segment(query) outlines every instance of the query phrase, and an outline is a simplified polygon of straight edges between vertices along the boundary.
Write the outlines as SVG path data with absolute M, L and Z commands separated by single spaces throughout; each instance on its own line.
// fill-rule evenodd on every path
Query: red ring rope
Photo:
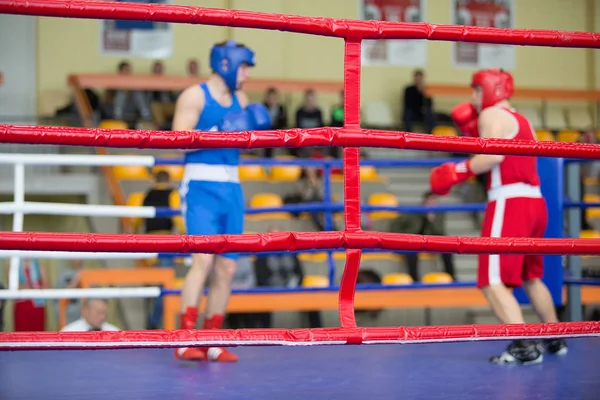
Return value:
M 90 332 L 17 332 L 0 334 L 0 350 L 29 349 L 75 349 L 156 347 L 233 346 L 247 344 L 276 345 L 305 345 L 401 343 L 406 344 L 487 340 L 500 340 L 530 338 L 575 337 L 600 337 L 600 322 L 595 321 L 546 324 L 487 325 L 462 325 L 439 327 L 391 327 L 291 329 L 202 330 Z
M 283 31 L 351 39 L 420 39 L 533 46 L 595 48 L 600 48 L 600 34 L 585 32 L 574 32 L 550 30 L 492 28 L 421 23 L 403 23 L 372 21 L 357 21 L 353 20 L 276 14 L 246 11 L 159 4 L 123 3 L 93 1 L 49 0 L 8 1 L 0 2 L 0 13 L 61 17 L 67 18 L 120 19 L 225 26 Z
M 62 233 L 30 232 L 0 232 L 0 250 L 67 251 L 104 252 L 214 253 L 234 252 L 281 251 L 297 251 L 317 249 L 378 249 L 467 254 L 544 254 L 567 255 L 600 255 L 600 239 L 530 238 L 504 238 L 433 236 L 354 231 L 330 231 L 326 232 L 288 232 L 259 234 L 194 236 L 180 235 L 149 235 Z
M 535 156 L 600 159 L 600 144 L 592 144 L 538 141 L 489 139 L 466 137 L 444 137 L 414 133 L 361 129 L 357 125 L 340 128 L 327 127 L 310 129 L 293 129 L 273 131 L 250 131 L 229 133 L 225 136 L 215 132 L 169 131 L 95 129 L 68 127 L 0 125 L 0 143 L 59 145 L 152 149 L 238 148 L 246 149 L 272 147 L 302 147 L 325 146 L 360 147 L 362 146 L 463 153 Z
M 26 250 L 161 252 L 204 252 L 292 250 L 337 248 L 346 247 L 348 255 L 340 291 L 340 317 L 342 328 L 294 331 L 282 330 L 230 332 L 191 332 L 181 331 L 156 333 L 122 332 L 90 335 L 72 334 L 0 334 L 0 341 L 10 348 L 10 340 L 27 340 L 43 347 L 46 339 L 68 347 L 68 340 L 82 343 L 87 337 L 113 346 L 131 339 L 140 345 L 181 346 L 183 341 L 239 341 L 328 342 L 357 343 L 373 341 L 419 341 L 472 339 L 484 336 L 504 337 L 565 335 L 599 335 L 599 323 L 539 325 L 531 325 L 481 327 L 389 328 L 357 329 L 354 315 L 353 298 L 362 248 L 394 249 L 433 252 L 551 254 L 600 254 L 600 240 L 562 239 L 468 238 L 381 234 L 360 232 L 359 152 L 356 147 L 364 146 L 475 153 L 588 158 L 599 159 L 600 146 L 565 143 L 526 142 L 510 140 L 434 137 L 409 133 L 366 130 L 359 128 L 360 104 L 360 42 L 364 39 L 420 39 L 539 46 L 600 48 L 600 35 L 591 33 L 538 30 L 520 30 L 441 25 L 342 20 L 156 4 L 45 0 L 0 2 L 0 12 L 17 14 L 79 18 L 144 20 L 267 29 L 346 38 L 345 69 L 345 125 L 343 129 L 328 128 L 263 132 L 241 132 L 224 137 L 212 133 L 99 130 L 68 128 L 0 126 L 0 142 L 148 148 L 221 148 L 344 146 L 344 163 L 346 232 L 295 233 L 225 236 L 96 235 L 85 234 L 0 233 L 0 248 Z

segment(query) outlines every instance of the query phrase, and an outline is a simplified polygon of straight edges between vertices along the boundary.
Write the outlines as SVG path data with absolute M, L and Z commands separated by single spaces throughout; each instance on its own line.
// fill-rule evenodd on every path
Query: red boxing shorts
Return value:
M 481 237 L 543 237 L 548 222 L 546 203 L 543 197 L 535 198 L 518 197 L 498 199 L 488 202 L 485 212 Z M 477 284 L 479 288 L 502 283 L 507 287 L 514 288 L 522 286 L 523 282 L 534 279 L 542 279 L 544 270 L 543 263 L 543 255 L 496 255 L 480 254 L 478 260 L 478 279 Z

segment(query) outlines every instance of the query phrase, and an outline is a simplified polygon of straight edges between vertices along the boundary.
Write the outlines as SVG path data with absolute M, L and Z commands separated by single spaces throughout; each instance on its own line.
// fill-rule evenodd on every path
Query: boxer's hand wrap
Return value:
M 243 131 L 267 129 L 271 127 L 271 120 L 270 115 L 266 107 L 262 104 L 251 104 L 245 109 L 240 111 L 236 111 L 226 114 L 217 129 L 222 132 L 228 132 Z
M 470 160 L 469 160 L 458 163 L 446 163 L 434 168 L 431 172 L 430 177 L 430 184 L 432 193 L 439 195 L 447 195 L 454 185 L 464 182 L 474 175 L 470 167 Z
M 464 102 L 457 105 L 453 108 L 451 112 L 451 116 L 453 120 L 461 132 L 466 136 L 479 137 L 478 126 L 478 114 L 476 109 L 470 102 Z

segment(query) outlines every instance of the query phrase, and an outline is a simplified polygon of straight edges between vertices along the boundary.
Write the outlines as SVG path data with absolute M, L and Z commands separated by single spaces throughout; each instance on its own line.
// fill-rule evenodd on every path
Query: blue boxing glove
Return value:
M 245 110 L 231 112 L 225 115 L 218 127 L 218 131 L 225 132 L 243 131 L 254 130 L 263 130 L 271 127 L 271 119 L 267 108 L 262 104 L 258 103 L 256 104 L 249 104 Z

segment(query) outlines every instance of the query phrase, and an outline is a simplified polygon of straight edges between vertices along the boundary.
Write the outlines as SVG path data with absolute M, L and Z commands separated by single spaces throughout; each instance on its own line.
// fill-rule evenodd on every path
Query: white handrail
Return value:
M 0 299 L 6 300 L 25 299 L 70 299 L 93 298 L 155 298 L 161 296 L 161 289 L 158 287 L 123 287 L 121 288 L 95 288 L 73 289 L 33 289 L 11 290 L 0 290 Z
M 0 250 L 0 258 L 9 258 L 13 257 L 32 258 L 47 259 L 70 260 L 76 259 L 85 260 L 95 260 L 99 259 L 104 260 L 127 260 L 150 259 L 157 258 L 160 253 L 119 253 L 83 252 L 50 251 L 6 250 Z
M 11 214 L 15 213 L 28 214 L 57 215 L 96 217 L 100 216 L 109 217 L 129 217 L 152 218 L 156 217 L 156 211 L 155 207 L 149 206 L 127 206 L 105 205 L 81 204 L 56 203 L 36 202 L 23 202 L 21 205 L 14 202 L 0 202 L 0 214 Z
M 86 155 L 64 154 L 14 154 L 0 153 L 0 164 L 48 165 L 75 166 L 135 166 L 154 166 L 155 160 L 154 156 L 111 155 Z

